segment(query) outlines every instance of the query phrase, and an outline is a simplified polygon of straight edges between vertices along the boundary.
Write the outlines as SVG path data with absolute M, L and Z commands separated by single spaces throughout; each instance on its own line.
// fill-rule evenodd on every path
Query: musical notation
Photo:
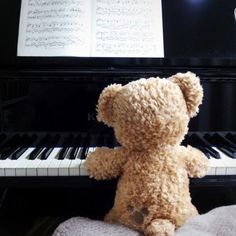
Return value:
M 79 0 L 22 0 L 20 26 L 18 46 L 18 55 L 23 55 L 36 56 L 40 55 L 47 56 L 64 56 L 72 55 L 76 56 L 79 52 L 82 55 L 88 55 L 90 44 L 88 40 L 90 36 L 90 26 L 91 10 L 91 6 L 89 1 Z
M 75 45 L 79 43 L 82 43 L 79 37 L 73 37 L 63 36 L 59 37 L 52 36 L 48 37 L 27 37 L 25 43 L 25 47 L 46 49 L 53 48 L 60 48 L 64 49 L 66 46 L 71 45 Z
M 33 34 L 38 33 L 45 33 L 66 32 L 68 33 L 75 32 L 83 31 L 83 25 L 77 22 L 71 22 L 73 23 L 67 22 L 54 22 L 46 23 L 48 22 L 44 22 L 40 23 L 33 23 L 35 24 L 29 23 L 27 25 L 26 32 L 29 33 Z
M 96 33 L 93 45 L 93 51 L 96 56 L 112 56 L 117 57 L 135 56 L 140 57 L 147 56 L 163 56 L 163 40 L 162 29 L 161 6 L 161 1 L 153 0 L 97 0 L 95 6 L 95 31 Z
M 22 0 L 19 34 L 18 45 L 18 56 L 70 56 L 103 57 L 164 57 L 163 40 L 162 23 L 161 0 Z
M 52 7 L 59 6 L 71 6 L 73 5 L 80 6 L 84 5 L 84 1 L 78 0 L 28 0 L 28 6 L 33 7 L 43 7 L 47 6 L 48 8 L 48 6 Z

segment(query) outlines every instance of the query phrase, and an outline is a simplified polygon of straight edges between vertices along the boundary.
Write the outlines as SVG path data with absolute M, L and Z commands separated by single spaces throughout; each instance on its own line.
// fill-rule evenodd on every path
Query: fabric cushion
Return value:
M 176 231 L 175 236 L 235 236 L 236 234 L 236 205 L 231 205 L 233 206 L 228 206 L 216 208 L 207 213 L 193 218 L 188 220 L 185 224 Z M 74 217 L 60 224 L 54 232 L 53 236 L 125 236 L 141 236 L 141 234 L 130 229 L 124 226 L 116 224 L 110 224 L 100 221 L 93 220 L 86 218 L 78 217 Z

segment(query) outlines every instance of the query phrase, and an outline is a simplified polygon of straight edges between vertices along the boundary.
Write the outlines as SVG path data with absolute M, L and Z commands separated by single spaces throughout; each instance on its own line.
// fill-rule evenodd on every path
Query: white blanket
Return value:
M 229 206 L 216 208 L 207 213 L 193 218 L 189 220 L 180 228 L 176 231 L 175 236 L 236 236 L 236 205 Z M 141 234 L 121 225 L 110 224 L 103 222 L 80 217 L 74 217 L 60 224 L 54 232 L 53 236 L 141 236 Z

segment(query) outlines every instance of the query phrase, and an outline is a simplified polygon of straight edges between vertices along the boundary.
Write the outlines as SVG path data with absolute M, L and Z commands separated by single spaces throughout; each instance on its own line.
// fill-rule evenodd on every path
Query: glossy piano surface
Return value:
M 111 83 L 125 83 L 143 77 L 157 76 L 166 77 L 178 71 L 186 71 L 186 68 L 169 69 L 144 70 L 109 72 L 47 71 L 13 70 L 0 73 L 0 191 L 4 205 L 0 213 L 4 215 L 16 215 L 15 208 L 28 215 L 34 214 L 67 215 L 103 216 L 111 206 L 116 188 L 116 180 L 102 181 L 96 181 L 88 177 L 83 165 L 87 152 L 98 146 L 105 146 L 112 147 L 117 145 L 111 129 L 96 121 L 96 105 L 99 94 L 105 86 Z M 200 77 L 204 90 L 204 99 L 198 116 L 191 120 L 189 133 L 182 145 L 189 144 L 205 152 L 210 161 L 211 167 L 207 176 L 201 179 L 191 179 L 191 192 L 195 203 L 202 212 L 221 204 L 235 204 L 236 188 L 234 149 L 236 129 L 236 74 L 228 71 L 201 70 L 192 68 Z M 219 137 L 214 135 L 220 135 L 223 140 L 219 145 Z M 208 133 L 215 139 L 207 138 Z M 225 145 L 231 146 L 225 149 Z M 226 145 L 224 140 L 228 140 Z
M 64 176 L 83 176 L 87 175 L 83 165 L 87 153 L 97 146 L 108 146 L 113 147 L 117 145 L 113 134 L 113 130 L 96 121 L 96 106 L 98 97 L 103 87 L 112 82 L 126 83 L 139 78 L 153 76 L 154 72 L 144 71 L 132 74 L 126 73 L 111 74 L 87 75 L 79 73 L 72 74 L 67 72 L 52 76 L 45 72 L 39 73 L 26 72 L 22 76 L 12 74 L 5 76 L 1 73 L 0 88 L 0 178 L 5 177 Z M 204 91 L 204 99 L 197 117 L 193 118 L 190 123 L 190 132 L 184 140 L 183 145 L 189 144 L 204 151 L 210 162 L 209 176 L 236 176 L 235 152 L 236 108 L 236 78 L 230 74 L 224 77 L 204 75 L 205 69 L 199 73 Z M 171 72 L 156 70 L 162 76 L 168 76 Z

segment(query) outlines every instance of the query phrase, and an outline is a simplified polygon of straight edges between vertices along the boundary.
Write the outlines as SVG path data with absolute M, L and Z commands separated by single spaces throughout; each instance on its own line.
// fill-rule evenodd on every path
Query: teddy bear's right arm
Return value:
M 110 179 L 119 176 L 122 171 L 123 166 L 126 162 L 126 157 L 125 152 L 122 147 L 117 147 L 119 148 L 112 149 L 105 147 L 99 147 L 93 152 L 89 153 L 86 159 L 85 163 L 85 167 L 87 170 L 90 176 L 98 180 Z
M 185 164 L 189 177 L 197 177 L 199 178 L 205 176 L 209 167 L 208 164 L 208 160 L 207 158 L 202 152 L 195 148 L 189 145 L 186 147 L 182 147 L 183 155 Z

